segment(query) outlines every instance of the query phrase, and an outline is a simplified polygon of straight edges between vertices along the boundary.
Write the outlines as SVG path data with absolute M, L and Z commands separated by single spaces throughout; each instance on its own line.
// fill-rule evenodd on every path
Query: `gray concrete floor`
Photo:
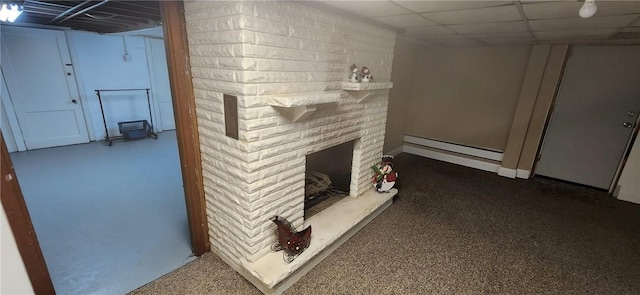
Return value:
M 11 157 L 57 294 L 122 294 L 135 289 L 193 260 L 189 236 L 179 159 L 174 131 L 159 133 L 159 140 L 149 139 L 127 142 L 117 141 L 110 147 L 102 142 L 13 153 Z

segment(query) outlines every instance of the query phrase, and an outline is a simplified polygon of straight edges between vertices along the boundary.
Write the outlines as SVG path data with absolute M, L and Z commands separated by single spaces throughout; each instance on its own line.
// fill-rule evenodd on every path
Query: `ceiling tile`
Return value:
M 408 9 L 412 10 L 416 12 L 427 12 L 442 11 L 457 10 L 477 8 L 497 6 L 508 4 L 512 2 L 502 1 L 417 1 L 393 1 L 398 4 Z
M 545 19 L 568 18 L 574 18 L 579 17 L 578 12 L 582 5 L 582 3 L 576 2 L 540 2 L 536 3 L 523 4 L 522 7 L 528 19 Z
M 603 40 L 603 43 L 610 44 L 640 44 L 640 39 L 606 39 L 608 40 Z
M 467 40 L 451 40 L 431 41 L 432 42 L 445 46 L 449 47 L 468 46 L 478 46 L 482 45 L 481 43 L 474 40 L 469 39 Z
M 640 1 L 635 0 L 627 1 L 628 0 L 620 1 L 603 1 L 601 0 L 596 2 L 598 8 L 595 16 L 619 15 L 635 13 L 640 13 Z
M 524 4 L 523 9 L 526 15 L 530 19 L 544 19 L 567 18 L 577 18 L 579 17 L 578 13 L 583 3 L 579 2 L 543 2 L 541 3 L 534 3 Z M 640 12 L 640 1 L 596 1 L 597 8 L 596 17 L 628 14 Z
M 356 14 L 368 17 L 386 16 L 395 15 L 406 14 L 412 12 L 400 6 L 389 1 L 322 1 L 322 3 Z
M 480 42 L 491 45 L 520 45 L 531 44 L 535 42 L 535 38 L 492 38 L 488 39 L 478 39 Z
M 455 32 L 467 34 L 482 33 L 495 33 L 518 32 L 527 32 L 527 29 L 523 21 L 519 21 L 517 22 L 504 22 L 481 24 L 472 24 L 452 25 L 446 26 Z
M 373 18 L 377 21 L 401 28 L 422 26 L 437 25 L 436 23 L 430 21 L 419 15 L 415 14 L 409 14 L 407 15 L 387 16 L 383 17 L 379 17 Z
M 545 31 L 568 30 L 581 30 L 607 28 L 619 28 L 627 26 L 630 23 L 638 16 L 635 15 L 628 15 L 624 16 L 594 17 L 586 19 L 579 18 L 571 19 L 536 20 L 529 21 L 529 25 L 533 31 Z
M 572 44 L 589 45 L 602 44 L 603 40 L 601 39 L 575 39 L 577 40 L 569 39 L 563 39 L 561 40 L 544 40 L 538 41 L 538 44 L 548 44 L 552 45 L 563 44 Z
M 425 36 L 444 35 L 455 34 L 455 32 L 445 27 L 441 26 L 428 26 L 424 27 L 414 27 L 406 28 L 405 30 L 405 34 L 409 36 L 416 36 L 421 38 Z
M 521 17 L 515 5 L 509 5 L 505 6 L 502 6 L 486 8 L 463 10 L 456 11 L 438 12 L 427 13 L 421 14 L 429 19 L 442 24 L 458 24 L 481 23 L 488 23 L 508 21 L 514 21 L 521 20 Z
M 496 39 L 517 38 L 532 38 L 532 35 L 528 32 L 514 32 L 512 33 L 489 33 L 469 34 L 465 34 L 466 36 L 477 39 Z
M 518 2 L 525 3 L 532 3 L 549 2 L 574 2 L 577 0 L 521 0 Z
M 566 31 L 535 32 L 534 31 L 535 38 L 542 40 L 565 39 L 593 39 L 598 38 L 602 39 L 607 37 L 615 33 L 617 29 L 597 29 L 595 30 Z
M 454 34 L 450 35 L 434 35 L 423 37 L 421 39 L 429 41 L 436 40 L 466 40 L 471 39 L 463 35 L 457 34 Z

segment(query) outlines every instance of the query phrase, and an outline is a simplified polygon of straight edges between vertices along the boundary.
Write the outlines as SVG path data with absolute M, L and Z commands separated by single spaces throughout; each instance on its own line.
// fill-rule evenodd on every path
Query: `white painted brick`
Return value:
M 350 63 L 369 66 L 376 80 L 383 81 L 390 79 L 395 34 L 381 29 L 298 3 L 286 2 L 187 3 L 186 15 L 202 155 L 208 216 L 213 249 L 237 261 L 254 261 L 269 251 L 269 246 L 275 239 L 275 228 L 269 219 L 276 214 L 287 216 L 297 226 L 303 226 L 304 172 L 306 155 L 356 138 L 352 168 L 351 195 L 356 196 L 371 188 L 372 173 L 369 166 L 378 162 L 382 152 L 389 91 L 378 91 L 370 98 L 359 104 L 345 92 L 340 93 L 341 101 L 318 105 L 316 112 L 304 121 L 291 123 L 268 104 L 268 95 L 340 90 L 340 81 L 346 81 Z M 238 95 L 239 140 L 226 137 L 224 129 L 222 93 Z
M 348 75 L 348 68 L 341 64 L 332 63 L 314 62 L 287 61 L 285 60 L 257 59 L 256 58 L 257 65 L 257 69 L 261 71 L 273 71 L 296 72 L 336 72 L 343 73 L 345 76 Z
M 185 15 L 199 11 L 206 8 L 224 5 L 229 4 L 227 3 L 231 3 L 234 1 L 184 1 L 185 13 Z
M 245 108 L 252 108 L 269 106 L 268 101 L 268 97 L 264 96 L 254 96 L 246 95 L 244 96 L 239 96 L 238 99 L 238 105 Z
M 277 125 L 285 120 L 278 116 L 272 116 L 274 117 L 261 118 L 250 120 L 244 120 L 238 123 L 241 130 L 250 131 L 272 127 L 277 127 Z
M 257 64 L 256 60 L 244 58 L 238 58 L 219 57 L 217 60 L 217 64 L 216 68 L 224 69 L 253 71 L 257 69 Z
M 281 48 L 266 46 L 253 45 L 249 44 L 245 44 L 243 47 L 243 56 L 251 58 L 260 58 L 279 59 L 301 61 L 315 61 L 316 55 L 312 52 L 294 49 Z
M 193 77 L 196 77 L 205 79 L 222 81 L 231 82 L 236 82 L 236 79 L 235 75 L 236 71 L 230 70 L 215 69 L 198 67 L 192 67 L 191 69 Z
M 233 15 L 238 15 L 249 12 L 247 10 L 252 11 L 252 7 L 245 3 L 239 2 L 233 2 L 220 5 L 212 5 L 204 7 L 201 7 L 196 10 L 187 10 L 187 5 L 185 5 L 185 10 L 189 12 L 185 14 L 185 19 L 188 23 L 201 20 L 215 19 L 216 18 Z
M 194 32 L 189 34 L 188 43 L 194 45 L 210 45 L 231 44 L 254 43 L 254 34 L 244 31 L 224 31 L 215 33 L 207 32 Z
M 318 20 L 314 20 L 314 29 L 326 31 L 328 32 L 332 32 L 333 30 L 333 25 L 330 23 L 324 21 Z
M 205 20 L 206 21 L 191 22 L 190 21 L 186 27 L 186 30 L 188 34 L 203 32 L 210 32 L 217 31 L 218 29 L 217 24 L 215 21 Z
M 312 92 L 327 91 L 334 90 L 338 90 L 340 83 L 336 82 L 311 82 L 307 83 L 272 83 L 258 84 L 257 95 L 282 94 L 297 93 Z
M 245 108 L 245 111 L 241 112 L 239 112 L 239 119 L 249 120 L 253 119 L 264 118 L 270 117 L 279 116 L 279 112 L 272 107 L 270 106 L 265 106 L 263 107 L 257 107 Z
M 299 27 L 290 27 L 290 36 L 297 38 L 304 39 L 321 42 L 328 43 L 336 44 L 340 45 L 345 44 L 345 40 L 344 35 L 334 34 L 327 32 L 311 29 Z
M 254 15 L 255 17 L 277 22 L 281 22 L 289 25 L 303 27 L 312 28 L 314 27 L 314 23 L 313 19 L 302 17 L 296 14 L 286 13 L 286 8 L 276 2 L 277 3 L 268 3 L 271 5 L 256 5 L 255 13 Z
M 276 158 L 271 158 L 263 160 L 254 161 L 250 163 L 248 163 L 249 168 L 253 171 L 255 171 L 266 168 L 267 167 L 273 166 L 279 163 L 283 163 L 289 161 L 290 161 L 298 157 L 297 151 L 290 151 L 281 154 Z
M 338 81 L 343 81 L 345 76 L 347 76 L 343 73 L 327 72 L 311 72 L 309 73 L 308 74 L 308 81 L 313 82 L 319 82 Z
M 234 19 L 234 29 L 240 29 L 252 31 L 272 34 L 284 36 L 289 36 L 289 26 L 284 24 L 269 21 L 257 18 L 247 16 L 243 16 L 238 19 Z
M 193 77 L 193 82 L 194 88 L 198 88 L 207 90 L 218 91 L 226 94 L 233 95 L 257 95 L 257 89 L 256 85 L 234 83 L 230 82 L 220 81 L 198 78 Z
M 263 46 L 267 46 L 284 48 L 297 49 L 301 49 L 301 44 L 302 40 L 288 37 L 289 36 L 282 36 L 270 34 L 262 33 L 254 33 L 255 39 L 254 44 Z
M 192 67 L 214 68 L 218 68 L 218 58 L 214 57 L 209 57 L 195 56 L 190 54 L 190 63 Z
M 352 65 L 347 62 L 346 63 L 345 55 L 326 53 L 322 52 L 318 52 L 317 51 L 315 60 L 318 62 L 329 63 L 342 63 L 348 67 Z M 345 70 L 345 76 L 348 76 L 348 71 Z M 359 65 L 364 63 L 356 63 L 356 65 Z M 347 81 L 347 79 L 344 80 Z
M 233 16 L 231 17 L 227 17 L 215 19 L 216 27 L 217 31 L 222 31 L 239 30 L 241 29 L 239 24 L 242 18 L 242 16 Z
M 300 40 L 300 49 L 311 51 L 315 51 L 332 53 L 339 54 L 345 54 L 347 50 L 343 45 L 312 41 L 310 40 Z
M 238 82 L 245 83 L 274 83 L 297 82 L 304 82 L 309 80 L 309 76 L 305 73 L 287 72 L 275 72 L 253 71 L 246 71 L 241 73 Z
M 220 45 L 204 45 L 194 46 L 190 47 L 189 51 L 191 56 L 196 56 L 219 57 L 238 57 L 244 55 L 244 49 L 243 45 L 239 44 L 235 45 L 224 44 Z

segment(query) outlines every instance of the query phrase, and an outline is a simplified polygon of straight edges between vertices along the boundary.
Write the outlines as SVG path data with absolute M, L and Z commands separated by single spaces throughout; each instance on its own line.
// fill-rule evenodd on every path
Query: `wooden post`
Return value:
M 164 36 L 174 112 L 176 124 L 176 129 L 183 179 L 187 212 L 193 250 L 195 255 L 201 255 L 210 250 L 207 220 L 206 216 L 199 137 L 197 126 L 196 110 L 189 59 L 189 55 L 184 14 L 184 5 L 182 1 L 160 1 L 161 12 L 164 30 Z

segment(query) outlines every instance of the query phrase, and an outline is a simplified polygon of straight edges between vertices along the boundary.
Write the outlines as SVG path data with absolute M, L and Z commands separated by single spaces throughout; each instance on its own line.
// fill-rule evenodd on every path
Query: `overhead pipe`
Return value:
M 63 22 L 76 16 L 91 10 L 105 4 L 111 0 L 103 0 L 102 2 L 95 4 L 79 11 L 57 22 L 58 24 Z
M 75 11 L 91 1 L 92 0 L 88 0 L 81 3 L 70 8 L 56 16 L 55 18 L 48 22 L 48 23 L 52 23 L 74 11 Z

